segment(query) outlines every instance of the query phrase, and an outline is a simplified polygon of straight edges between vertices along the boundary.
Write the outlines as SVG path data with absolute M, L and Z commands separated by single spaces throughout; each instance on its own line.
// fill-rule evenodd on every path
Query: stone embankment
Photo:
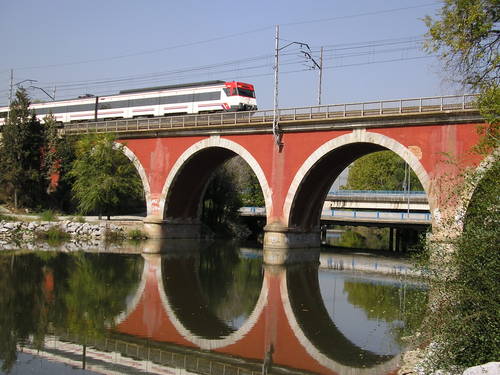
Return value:
M 110 235 L 125 235 L 123 228 L 114 224 L 106 223 L 93 224 L 85 222 L 61 221 L 54 222 L 40 221 L 32 221 L 28 222 L 20 221 L 0 221 L 0 239 L 5 240 L 19 239 L 20 240 L 31 240 L 37 238 L 37 235 L 49 232 L 51 230 L 58 230 L 63 233 L 67 234 L 72 238 L 100 239 Z

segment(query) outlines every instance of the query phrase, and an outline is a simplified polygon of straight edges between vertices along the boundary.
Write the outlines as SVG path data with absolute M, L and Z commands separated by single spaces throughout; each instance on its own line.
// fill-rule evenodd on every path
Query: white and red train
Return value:
M 195 83 L 127 90 L 124 90 L 115 95 L 101 96 L 87 96 L 74 99 L 33 104 L 29 106 L 41 122 L 47 114 L 52 113 L 57 122 L 65 123 L 125 118 L 150 117 L 173 115 L 209 113 L 227 111 L 249 111 L 257 109 L 254 86 L 250 84 L 234 81 L 230 82 L 220 81 L 207 81 Z M 0 107 L 0 125 L 4 124 L 10 107 Z

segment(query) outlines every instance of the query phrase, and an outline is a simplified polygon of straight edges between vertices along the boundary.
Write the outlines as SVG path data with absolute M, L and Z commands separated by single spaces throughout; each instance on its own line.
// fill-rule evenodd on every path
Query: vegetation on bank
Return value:
M 420 364 L 427 375 L 441 368 L 453 374 L 461 374 L 464 368 L 499 360 L 500 354 L 500 297 L 498 293 L 500 285 L 500 265 L 498 245 L 500 241 L 500 192 L 499 187 L 500 165 L 499 150 L 500 78 L 500 39 L 498 2 L 494 0 L 445 0 L 436 20 L 427 16 L 425 20 L 429 30 L 426 48 L 431 52 L 438 53 L 453 78 L 466 88 L 478 92 L 480 109 L 487 122 L 477 130 L 482 136 L 481 142 L 474 150 L 489 161 L 483 168 L 464 171 L 452 199 L 464 201 L 466 210 L 461 219 L 457 216 L 444 223 L 438 237 L 427 242 L 423 258 L 424 269 L 429 273 L 431 286 L 429 311 L 421 330 L 420 340 L 415 344 L 433 344 L 427 351 L 425 361 Z M 461 231 L 457 234 L 457 224 Z

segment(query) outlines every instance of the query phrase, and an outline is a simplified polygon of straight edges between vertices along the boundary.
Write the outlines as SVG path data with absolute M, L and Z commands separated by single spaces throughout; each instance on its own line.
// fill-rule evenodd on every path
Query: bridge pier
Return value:
M 320 230 L 310 231 L 303 231 L 298 229 L 286 227 L 280 223 L 272 223 L 264 226 L 264 248 L 275 249 L 311 248 L 320 247 L 321 243 L 320 234 Z
M 201 235 L 201 225 L 199 221 L 191 220 L 166 220 L 156 216 L 148 216 L 143 221 L 145 231 L 149 239 L 199 239 Z

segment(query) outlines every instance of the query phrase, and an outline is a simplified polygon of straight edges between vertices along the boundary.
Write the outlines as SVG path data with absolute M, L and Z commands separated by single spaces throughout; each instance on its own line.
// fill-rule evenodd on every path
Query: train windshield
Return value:
M 253 90 L 245 89 L 241 88 L 237 88 L 237 95 L 245 97 L 255 98 L 255 91 Z

